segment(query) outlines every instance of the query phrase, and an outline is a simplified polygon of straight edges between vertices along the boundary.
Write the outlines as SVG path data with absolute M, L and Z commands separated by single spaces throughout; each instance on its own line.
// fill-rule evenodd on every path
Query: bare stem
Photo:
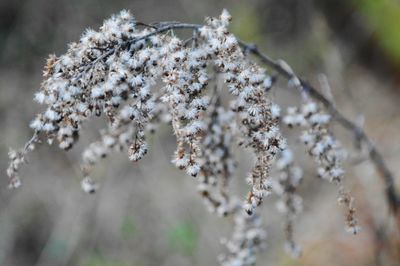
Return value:
M 289 69 L 279 61 L 274 60 L 259 50 L 256 45 L 243 42 L 238 40 L 239 44 L 243 47 L 244 52 L 250 53 L 257 57 L 264 63 L 276 71 L 282 76 L 289 80 L 295 79 L 299 81 L 303 90 L 313 98 L 323 104 L 329 113 L 333 116 L 335 120 L 345 128 L 353 133 L 357 140 L 364 143 L 367 147 L 369 152 L 369 157 L 380 175 L 385 185 L 385 189 L 386 199 L 390 209 L 396 218 L 397 223 L 400 229 L 400 198 L 395 188 L 394 177 L 381 154 L 362 128 L 347 118 L 338 110 L 332 102 L 311 85 L 307 82 L 299 78 Z M 84 66 L 84 73 L 92 67 L 92 66 L 108 57 L 118 50 L 128 45 L 148 38 L 155 35 L 176 29 L 188 29 L 197 30 L 203 25 L 195 24 L 191 24 L 175 22 L 163 22 L 150 25 L 154 30 L 142 36 L 124 42 L 110 49 L 99 57 L 94 60 L 90 63 Z
M 34 143 L 38 141 L 38 133 L 39 132 L 35 131 L 31 138 L 25 145 L 23 151 L 26 152 L 27 152 L 31 145 Z
M 368 149 L 369 153 L 369 157 L 380 175 L 385 185 L 385 189 L 386 199 L 390 209 L 395 217 L 398 226 L 400 227 L 400 199 L 395 187 L 394 176 L 388 167 L 382 155 L 362 128 L 347 118 L 336 108 L 332 102 L 311 85 L 307 82 L 297 77 L 293 72 L 288 70 L 278 61 L 273 60 L 268 56 L 262 53 L 255 45 L 246 43 L 239 41 L 244 50 L 256 56 L 264 63 L 272 68 L 285 78 L 289 80 L 294 78 L 299 80 L 301 86 L 305 91 L 307 93 L 316 100 L 323 104 L 328 111 L 338 123 L 348 130 L 352 132 L 357 140 L 364 143 Z
M 106 52 L 104 53 L 88 64 L 85 65 L 82 74 L 86 72 L 90 69 L 97 63 L 105 59 L 123 47 L 147 39 L 152 36 L 171 30 L 176 29 L 189 29 L 196 30 L 203 26 L 202 25 L 194 24 L 180 23 L 176 23 L 168 24 L 160 23 L 161 26 L 158 27 L 154 25 L 150 26 L 156 30 L 149 32 L 149 33 L 139 37 L 125 41 L 112 48 L 111 48 Z M 141 26 L 144 23 L 140 23 Z

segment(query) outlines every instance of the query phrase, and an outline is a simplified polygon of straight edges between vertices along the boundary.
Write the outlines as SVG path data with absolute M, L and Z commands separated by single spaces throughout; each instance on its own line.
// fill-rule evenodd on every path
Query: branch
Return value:
M 80 78 L 82 74 L 86 72 L 90 69 L 97 63 L 103 60 L 117 51 L 123 47 L 127 47 L 126 46 L 142 40 L 148 39 L 150 37 L 160 33 L 175 29 L 189 29 L 196 30 L 203 26 L 198 24 L 178 23 L 174 23 L 168 24 L 160 23 L 161 26 L 157 27 L 156 25 L 149 25 L 150 27 L 155 29 L 155 30 L 142 36 L 132 39 L 123 42 L 112 48 L 108 50 L 100 56 L 88 64 L 84 66 L 84 68 L 80 75 L 77 77 Z M 138 25 L 148 25 L 143 23 L 139 22 Z
M 395 187 L 394 176 L 386 164 L 382 155 L 370 139 L 362 128 L 355 123 L 348 119 L 335 107 L 333 103 L 320 93 L 320 92 L 307 82 L 297 77 L 293 72 L 278 61 L 273 60 L 268 56 L 264 54 L 254 45 L 245 43 L 239 40 L 240 45 L 242 46 L 244 50 L 256 56 L 264 63 L 272 68 L 288 80 L 296 79 L 300 82 L 300 86 L 313 98 L 323 104 L 328 111 L 339 124 L 353 133 L 356 139 L 362 142 L 367 146 L 369 153 L 369 157 L 380 175 L 385 185 L 385 189 L 386 199 L 390 209 L 395 217 L 398 226 L 400 227 L 400 198 Z
M 335 107 L 333 103 L 307 82 L 297 77 L 290 68 L 286 66 L 280 61 L 276 61 L 260 51 L 256 45 L 246 43 L 238 39 L 239 45 L 243 47 L 244 52 L 250 53 L 256 56 L 264 63 L 272 68 L 288 80 L 297 80 L 303 90 L 316 100 L 322 103 L 335 120 L 345 128 L 352 132 L 358 141 L 365 143 L 369 151 L 369 157 L 380 175 L 385 185 L 385 189 L 386 199 L 389 206 L 396 218 L 397 223 L 400 229 L 400 198 L 396 190 L 393 175 L 384 161 L 383 157 L 374 144 L 369 138 L 362 128 L 355 123 L 348 119 Z M 154 35 L 176 29 L 186 29 L 197 30 L 203 26 L 198 24 L 191 24 L 175 22 L 163 22 L 155 24 L 148 25 L 155 30 L 142 36 L 129 40 L 123 42 L 112 48 L 85 66 L 83 72 L 87 71 L 95 64 L 111 55 L 118 50 L 129 45 L 139 41 L 144 40 Z M 140 22 L 139 25 L 147 25 Z

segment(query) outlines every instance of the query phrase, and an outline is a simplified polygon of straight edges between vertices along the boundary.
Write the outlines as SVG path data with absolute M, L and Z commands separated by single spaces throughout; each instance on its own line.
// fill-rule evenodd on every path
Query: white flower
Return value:
M 248 113 L 252 116 L 257 116 L 259 114 L 260 110 L 260 108 L 258 106 L 254 105 L 250 106 L 248 109 Z
M 278 169 L 282 169 L 286 167 L 293 162 L 293 154 L 291 150 L 286 149 L 284 150 L 283 150 L 280 156 L 280 158 L 277 162 L 277 165 Z
M 201 168 L 200 167 L 197 163 L 192 163 L 186 168 L 186 172 L 190 175 L 194 177 L 198 174 Z
M 188 166 L 189 162 L 189 158 L 185 156 L 181 158 L 176 158 L 173 160 L 172 161 L 175 165 L 177 167 L 181 169 L 185 169 Z
M 69 91 L 71 95 L 75 95 L 81 93 L 81 89 L 75 86 L 70 86 L 69 88 L 68 86 L 68 91 Z
M 12 178 L 9 184 L 8 188 L 12 189 L 16 189 L 19 188 L 22 184 L 20 178 L 16 177 Z
M 324 152 L 325 148 L 326 147 L 322 144 L 324 143 L 318 142 L 311 151 L 313 155 L 318 156 L 319 156 Z
M 313 114 L 317 112 L 318 108 L 317 104 L 314 102 L 308 102 L 308 103 L 303 105 L 302 107 L 302 111 L 304 115 L 308 115 Z
M 244 87 L 242 91 L 240 92 L 240 96 L 244 98 L 245 99 L 246 99 L 252 96 L 254 92 L 254 88 L 249 86 L 245 86 L 247 87 Z
M 288 242 L 286 242 L 284 248 L 285 246 L 285 251 L 289 254 L 294 258 L 299 258 L 301 256 L 302 252 L 302 251 L 301 247 L 300 247 L 294 243 Z
M 272 78 L 270 77 L 268 77 L 264 79 L 263 84 L 264 89 L 269 90 L 272 86 Z
M 114 137 L 108 135 L 104 135 L 106 136 L 103 136 L 103 141 L 104 145 L 108 147 L 112 147 L 114 144 L 115 146 L 116 140 Z
M 51 121 L 56 121 L 60 119 L 61 118 L 60 114 L 59 114 L 53 110 L 49 109 L 47 109 L 45 113 L 46 118 L 47 118 Z
M 35 130 L 40 131 L 43 127 L 43 122 L 39 119 L 41 118 L 36 118 L 30 123 L 30 127 Z
M 361 227 L 357 226 L 347 226 L 346 228 L 346 232 L 356 235 L 357 234 L 361 231 Z
M 261 198 L 263 198 L 271 194 L 270 191 L 264 190 L 266 189 L 263 189 L 259 190 L 254 190 L 253 193 L 256 197 Z
M 228 11 L 225 9 L 224 8 L 220 16 L 220 19 L 223 25 L 225 25 L 225 26 L 229 24 L 229 23 L 232 18 Z
M 54 130 L 55 128 L 55 126 L 51 123 L 45 123 L 43 126 L 42 130 L 46 132 L 50 132 Z
M 295 120 L 293 116 L 288 115 L 283 118 L 283 123 L 289 126 L 293 126 L 295 124 Z
M 268 190 L 272 189 L 273 183 L 270 179 L 267 179 L 263 181 L 263 184 L 267 190 Z
M 134 21 L 134 18 L 131 14 L 129 10 L 123 9 L 125 10 L 123 10 L 119 13 L 119 17 L 123 20 L 129 20 Z
M 147 144 L 146 142 L 142 142 L 137 148 L 133 143 L 130 149 L 129 155 L 129 159 L 132 161 L 137 161 L 141 159 L 147 152 Z
M 59 143 L 59 148 L 61 149 L 65 149 L 65 150 L 70 148 L 73 143 L 73 138 L 65 138 L 64 140 Z
M 58 134 L 61 136 L 63 135 L 70 136 L 73 134 L 72 128 L 69 126 L 63 126 L 65 127 L 61 127 L 59 130 Z
M 237 45 L 237 40 L 233 35 L 229 35 L 228 38 L 227 36 L 224 43 L 227 49 L 231 49 L 230 48 Z
M 101 86 L 97 86 L 93 88 L 90 96 L 93 98 L 98 98 L 104 96 L 104 88 Z
M 193 135 L 198 133 L 204 129 L 204 125 L 205 126 L 203 121 L 196 120 L 192 122 L 187 126 L 186 125 L 185 131 L 187 135 Z
M 208 39 L 211 33 L 211 29 L 207 26 L 203 26 L 199 28 L 199 32 L 201 36 L 206 38 Z
M 246 183 L 251 186 L 254 184 L 254 179 L 252 175 L 248 175 L 245 180 L 246 180 Z
M 301 141 L 305 144 L 307 145 L 309 144 L 313 144 L 314 142 L 314 138 L 315 140 L 314 136 L 305 132 L 300 136 Z
M 93 164 L 97 161 L 97 157 L 95 153 L 94 153 L 92 149 L 89 148 L 87 149 L 83 152 L 82 157 L 84 162 L 89 164 Z
M 198 116 L 199 111 L 195 108 L 190 108 L 192 109 L 186 110 L 186 112 L 184 114 L 185 118 L 189 119 L 193 119 L 196 118 L 197 114 Z
M 270 109 L 271 111 L 271 115 L 273 119 L 275 119 L 280 117 L 280 113 L 281 109 L 280 109 L 279 105 L 275 104 L 272 104 Z
M 221 48 L 221 42 L 217 39 L 210 39 L 209 42 L 210 47 L 214 50 L 217 50 Z
M 318 176 L 322 178 L 326 178 L 327 172 L 325 169 L 326 168 L 320 167 L 317 169 Z
M 89 177 L 85 177 L 81 182 L 81 188 L 87 193 L 91 194 L 95 193 L 98 188 L 98 185 Z
M 141 86 L 143 83 L 143 77 L 141 75 L 137 75 L 137 76 L 132 77 L 130 80 L 131 85 L 135 87 L 137 86 Z
M 260 83 L 265 80 L 265 75 L 263 74 L 254 74 L 252 75 L 251 75 L 249 80 L 251 84 L 252 83 L 254 84 L 256 83 Z
M 201 184 L 200 182 L 197 186 L 197 190 L 200 192 L 206 192 L 210 190 L 208 189 L 210 189 L 208 184 L 202 182 Z
M 34 100 L 38 102 L 39 104 L 43 104 L 45 102 L 46 96 L 43 92 L 37 92 L 39 93 L 35 93 Z
M 309 119 L 309 121 L 313 124 L 325 124 L 329 123 L 331 117 L 329 116 L 331 115 L 323 114 L 313 114 Z
M 117 106 L 117 107 L 121 104 L 122 100 L 123 99 L 119 96 L 115 96 L 111 98 L 111 101 L 113 106 Z
M 253 205 L 247 202 L 247 201 L 243 204 L 243 208 L 247 213 L 247 214 L 251 215 L 253 213 L 254 209 Z
M 343 175 L 344 175 L 344 171 L 343 169 L 339 167 L 334 167 L 336 168 L 331 169 L 329 173 L 333 181 L 334 180 L 340 180 Z

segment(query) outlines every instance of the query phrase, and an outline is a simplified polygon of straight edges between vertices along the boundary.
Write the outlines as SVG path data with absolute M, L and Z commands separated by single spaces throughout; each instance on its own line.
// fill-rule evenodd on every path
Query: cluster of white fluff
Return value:
M 27 154 L 35 149 L 35 144 L 37 141 L 37 134 L 34 134 L 30 140 L 25 144 L 24 148 L 23 148 L 19 150 L 15 150 L 10 148 L 8 155 L 10 160 L 9 165 L 6 171 L 7 175 L 9 178 L 9 188 L 13 189 L 17 188 L 21 186 L 21 181 L 18 174 L 20 166 L 26 163 L 26 158 Z
M 220 265 L 225 266 L 251 266 L 256 264 L 256 254 L 266 248 L 265 242 L 267 235 L 266 231 L 262 227 L 262 221 L 260 216 L 255 212 L 251 217 L 242 212 L 235 212 L 234 218 L 235 220 L 235 227 L 232 235 L 230 239 L 222 239 L 222 244 L 226 247 L 227 251 L 225 254 L 219 256 Z
M 220 72 L 224 73 L 224 76 L 229 92 L 236 97 L 231 104 L 232 110 L 237 113 L 238 120 L 238 129 L 241 133 L 242 137 L 240 143 L 242 146 L 251 148 L 256 156 L 255 163 L 246 181 L 252 187 L 243 206 L 250 215 L 257 206 L 261 204 L 264 197 L 270 193 L 271 186 L 268 178 L 270 167 L 275 156 L 279 151 L 285 147 L 285 142 L 280 133 L 278 125 L 279 110 L 269 99 L 266 94 L 271 84 L 271 78 L 264 73 L 265 71 L 257 65 L 247 60 L 239 46 L 238 42 L 234 36 L 228 32 L 226 28 L 231 18 L 227 12 L 223 12 L 220 19 L 208 19 L 209 26 L 200 27 L 200 35 L 208 40 L 208 48 L 214 55 L 214 63 Z
M 59 147 L 66 150 L 71 148 L 78 138 L 81 125 L 95 115 L 100 116 L 104 114 L 108 122 L 108 127 L 102 133 L 102 139 L 91 144 L 88 149 L 84 151 L 82 168 L 87 181 L 91 165 L 95 164 L 99 158 L 103 158 L 115 147 L 128 149 L 130 160 L 137 161 L 147 153 L 147 147 L 144 131 L 151 118 L 155 105 L 151 90 L 160 71 L 157 65 L 163 51 L 161 47 L 163 37 L 153 36 L 140 40 L 144 36 L 148 35 L 150 31 L 146 29 L 142 30 L 137 29 L 135 19 L 128 11 L 123 11 L 119 14 L 105 21 L 99 31 L 87 30 L 82 36 L 79 42 L 70 44 L 67 53 L 57 58 L 53 54 L 48 60 L 44 73 L 44 80 L 41 86 L 41 90 L 35 94 L 35 100 L 42 104 L 47 105 L 47 110 L 38 116 L 32 121 L 31 126 L 38 134 L 45 134 L 50 144 L 55 137 L 59 143 Z M 127 40 L 139 40 L 131 43 Z
M 296 193 L 298 188 L 302 181 L 303 177 L 302 169 L 294 164 L 294 153 L 289 149 L 284 149 L 279 155 L 276 165 L 278 172 L 277 180 L 272 185 L 274 192 L 279 196 L 279 200 L 276 205 L 277 209 L 285 216 L 284 225 L 286 240 L 285 247 L 286 251 L 294 257 L 299 257 L 301 253 L 301 248 L 295 243 L 293 235 L 294 227 L 294 223 L 297 216 L 302 212 L 303 208 L 302 200 L 301 196 Z
M 29 145 L 31 149 L 41 136 L 46 138 L 51 145 L 55 139 L 61 149 L 68 150 L 77 142 L 82 125 L 94 116 L 104 117 L 107 123 L 106 128 L 100 130 L 100 138 L 91 143 L 83 152 L 81 166 L 83 174 L 81 185 L 85 192 L 94 193 L 98 186 L 91 177 L 91 171 L 94 165 L 114 151 L 126 150 L 130 160 L 139 161 L 147 152 L 146 133 L 154 130 L 157 123 L 170 122 L 177 139 L 177 148 L 173 162 L 178 168 L 183 169 L 191 176 L 198 176 L 198 189 L 209 208 L 222 216 L 240 216 L 241 209 L 232 201 L 228 186 L 236 165 L 230 150 L 238 134 L 242 136 L 241 144 L 254 150 L 256 161 L 251 177 L 252 189 L 246 201 L 245 208 L 250 215 L 261 202 L 264 195 L 269 194 L 268 173 L 273 158 L 284 143 L 277 126 L 277 106 L 271 104 L 265 93 L 269 86 L 270 79 L 259 66 L 249 62 L 244 56 L 235 37 L 226 30 L 231 18 L 225 9 L 219 18 L 208 18 L 206 26 L 192 26 L 194 33 L 192 41 L 183 41 L 172 33 L 163 31 L 164 24 L 144 25 L 139 26 L 129 12 L 125 10 L 105 21 L 99 31 L 87 30 L 82 36 L 79 42 L 70 44 L 67 53 L 58 57 L 51 55 L 45 67 L 44 78 L 40 91 L 35 94 L 35 100 L 48 108 L 30 123 L 36 137 Z M 230 109 L 219 102 L 219 91 L 209 91 L 209 77 L 211 69 L 223 74 L 230 92 L 235 96 Z M 21 184 L 17 172 L 28 150 L 10 152 L 11 163 L 8 172 L 11 187 L 17 187 Z
M 234 175 L 236 168 L 236 162 L 231 151 L 234 140 L 235 130 L 236 126 L 234 114 L 233 112 L 222 107 L 220 101 L 219 96 L 215 95 L 211 106 L 210 115 L 206 120 L 207 128 L 201 143 L 202 156 L 201 159 L 201 169 L 199 177 L 198 191 L 199 191 L 209 209 L 221 216 L 228 216 L 234 209 L 228 185 L 230 180 Z
M 34 136 L 21 151 L 9 151 L 10 165 L 7 171 L 11 187 L 15 188 L 21 185 L 17 171 L 28 153 L 43 137 L 50 145 L 56 140 L 61 149 L 68 150 L 77 142 L 83 124 L 95 116 L 103 117 L 107 126 L 99 132 L 100 138 L 94 141 L 83 151 L 81 168 L 83 173 L 82 190 L 93 194 L 98 186 L 90 175 L 94 165 L 114 151 L 126 151 L 130 160 L 138 161 L 148 152 L 146 135 L 156 129 L 158 123 L 171 123 L 177 142 L 177 149 L 172 161 L 179 168 L 198 179 L 198 190 L 209 209 L 221 216 L 230 216 L 234 218 L 235 224 L 233 236 L 224 242 L 227 253 L 219 258 L 222 265 L 254 265 L 256 252 L 263 248 L 266 235 L 261 226 L 260 217 L 253 213 L 273 188 L 280 195 L 279 210 L 285 213 L 286 220 L 285 227 L 288 245 L 293 254 L 299 251 L 293 240 L 293 219 L 301 210 L 301 198 L 295 193 L 302 177 L 301 172 L 293 163 L 293 159 L 279 130 L 280 107 L 271 101 L 268 94 L 274 80 L 259 66 L 245 56 L 236 38 L 226 30 L 232 17 L 225 9 L 218 18 L 208 18 L 204 26 L 191 24 L 169 23 L 160 23 L 149 25 L 138 23 L 128 11 L 123 11 L 104 22 L 99 31 L 87 30 L 78 42 L 70 44 L 67 52 L 59 57 L 50 55 L 44 70 L 44 79 L 40 91 L 35 94 L 35 100 L 46 107 L 45 111 L 37 115 L 30 125 L 34 132 Z M 322 177 L 341 184 L 343 173 L 340 163 L 342 156 L 339 143 L 333 138 L 327 128 L 330 119 L 314 102 L 308 102 L 299 109 L 292 107 L 282 121 L 289 126 L 301 126 L 305 128 L 302 138 L 310 153 L 319 164 L 319 172 Z M 233 156 L 232 147 L 236 144 L 253 152 L 254 164 L 246 179 L 251 188 L 241 205 L 228 189 L 237 164 Z M 356 231 L 353 201 L 340 184 L 340 199 L 349 209 L 348 226 Z M 173 29 L 193 29 L 193 37 L 185 41 L 177 37 Z M 280 172 L 278 181 L 273 183 L 270 177 L 270 169 L 278 154 L 277 168 Z M 223 104 L 220 95 L 225 87 L 229 92 L 230 104 Z M 225 82 L 221 85 L 218 81 L 220 77 Z
M 314 158 L 318 165 L 318 176 L 338 185 L 339 191 L 338 201 L 345 206 L 347 210 L 346 217 L 346 225 L 349 232 L 356 234 L 359 230 L 354 214 L 355 214 L 354 200 L 351 196 L 345 189 L 342 180 L 344 176 L 344 171 L 341 165 L 346 155 L 346 154 L 339 141 L 335 139 L 332 133 L 329 129 L 329 125 L 331 121 L 331 116 L 323 112 L 318 104 L 310 100 L 306 100 L 300 108 L 294 107 L 288 108 L 287 115 L 283 118 L 283 122 L 290 127 L 299 126 L 304 129 L 300 138 L 307 148 L 308 154 Z
M 201 152 L 199 145 L 205 128 L 205 125 L 201 118 L 203 113 L 207 109 L 209 101 L 208 96 L 203 92 L 206 90 L 208 82 L 208 74 L 206 69 L 209 56 L 204 48 L 204 44 L 197 47 L 190 47 L 186 48 L 182 42 L 177 38 L 173 38 L 168 46 L 168 56 L 164 58 L 163 65 L 163 82 L 166 84 L 164 88 L 165 93 L 161 100 L 167 103 L 171 114 L 173 130 L 177 138 L 178 145 L 174 160 L 173 161 L 178 168 L 185 169 L 188 174 L 195 177 L 200 172 L 200 165 L 197 158 Z

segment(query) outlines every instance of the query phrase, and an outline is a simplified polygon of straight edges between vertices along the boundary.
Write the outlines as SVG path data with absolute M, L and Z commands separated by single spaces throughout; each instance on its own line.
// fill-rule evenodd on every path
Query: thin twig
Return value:
M 125 47 L 128 45 L 147 39 L 152 36 L 174 29 L 190 29 L 194 30 L 198 29 L 203 26 L 201 25 L 196 24 L 180 23 L 175 23 L 171 24 L 166 24 L 168 25 L 160 24 L 163 26 L 157 27 L 152 25 L 152 27 L 156 29 L 155 30 L 146 34 L 142 36 L 125 41 L 112 48 L 111 48 L 106 52 L 89 63 L 83 66 L 83 70 L 79 76 L 76 78 L 80 79 L 81 75 L 85 73 L 93 67 L 94 65 L 110 56 L 123 47 Z
M 239 44 L 246 53 L 250 53 L 259 58 L 264 63 L 272 68 L 282 76 L 289 80 L 294 80 L 301 83 L 299 84 L 305 92 L 319 102 L 324 105 L 327 110 L 339 124 L 353 133 L 356 139 L 364 143 L 368 149 L 369 153 L 369 157 L 383 180 L 385 184 L 385 189 L 386 199 L 391 210 L 395 216 L 398 225 L 400 228 L 400 198 L 395 188 L 394 177 L 386 164 L 383 157 L 374 144 L 369 138 L 362 128 L 355 123 L 348 119 L 336 108 L 332 102 L 307 82 L 299 78 L 279 61 L 274 60 L 259 50 L 256 45 L 246 43 L 238 39 Z M 188 29 L 197 30 L 204 25 L 173 22 L 161 22 L 156 24 L 151 24 L 151 26 L 155 28 L 155 30 L 144 35 L 121 43 L 118 45 L 112 48 L 85 66 L 83 72 L 89 70 L 92 66 L 108 57 L 123 47 L 148 38 L 157 34 L 169 31 L 175 29 Z
M 27 152 L 31 145 L 32 144 L 38 141 L 38 133 L 39 132 L 35 131 L 31 138 L 25 145 L 23 151 L 26 152 Z
M 364 143 L 368 149 L 369 153 L 369 157 L 383 180 L 385 185 L 385 189 L 386 199 L 391 210 L 396 218 L 397 224 L 400 228 L 400 199 L 395 187 L 394 176 L 388 167 L 383 157 L 374 144 L 370 139 L 362 128 L 347 118 L 335 107 L 333 103 L 307 82 L 299 78 L 292 72 L 287 71 L 283 66 L 260 51 L 255 45 L 246 43 L 239 41 L 240 45 L 247 51 L 259 58 L 264 63 L 272 68 L 285 78 L 291 80 L 294 78 L 299 80 L 302 87 L 311 97 L 323 104 L 328 111 L 339 124 L 353 133 L 356 139 Z

